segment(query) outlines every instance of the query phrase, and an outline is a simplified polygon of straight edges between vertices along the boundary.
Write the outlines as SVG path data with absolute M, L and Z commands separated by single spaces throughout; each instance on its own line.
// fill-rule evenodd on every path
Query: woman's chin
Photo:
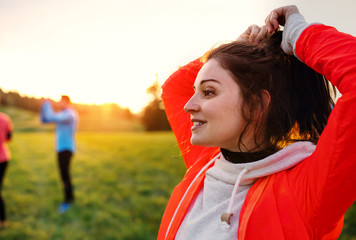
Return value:
M 216 146 L 203 140 L 204 139 L 199 139 L 192 137 L 190 141 L 192 145 L 198 146 L 209 147 L 216 147 Z
M 201 146 L 206 146 L 204 145 L 204 141 L 200 140 L 202 139 L 199 139 L 192 137 L 191 139 L 191 143 L 192 145 Z

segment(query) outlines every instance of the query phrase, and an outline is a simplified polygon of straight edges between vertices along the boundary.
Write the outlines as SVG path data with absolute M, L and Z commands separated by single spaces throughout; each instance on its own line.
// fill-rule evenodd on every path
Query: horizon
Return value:
M 78 102 L 72 101 L 72 99 L 69 95 L 72 104 L 76 105 L 89 106 L 102 106 L 109 105 L 113 104 L 124 110 L 127 109 L 133 114 L 136 115 L 141 113 L 144 109 L 139 110 L 141 111 L 135 112 L 134 112 L 128 107 L 121 106 L 119 103 L 112 102 L 96 103 Z M 56 103 L 61 100 L 61 96 L 60 94 L 58 98 L 45 97 L 41 96 L 33 96 L 21 93 L 16 90 L 5 90 L 0 87 L 0 91 L 1 91 L 5 94 L 11 94 L 9 93 L 19 94 L 21 98 L 30 98 L 38 100 L 47 99 L 48 99 L 55 102 Z M 0 106 L 11 106 L 13 105 L 8 105 L 2 104 L 1 99 L 1 95 L 0 97 Z M 18 106 L 13 106 L 16 107 Z

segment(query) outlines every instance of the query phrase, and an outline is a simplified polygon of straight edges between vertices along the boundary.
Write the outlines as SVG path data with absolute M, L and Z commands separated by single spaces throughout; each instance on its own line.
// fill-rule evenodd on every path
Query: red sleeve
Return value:
M 198 146 L 194 146 L 190 143 L 191 133 L 191 128 L 192 124 L 190 120 L 190 115 L 183 110 L 184 106 L 194 93 L 193 87 L 196 76 L 203 65 L 199 58 L 180 68 L 168 78 L 162 87 L 162 97 L 164 104 L 166 113 L 172 129 L 174 133 L 187 168 L 188 168 L 198 159 L 205 156 L 208 157 L 217 152 L 217 148 L 211 148 Z
M 329 118 L 326 126 L 318 142 L 314 153 L 294 169 L 294 173 L 291 182 L 295 183 L 294 188 L 300 202 L 301 209 L 310 217 L 309 221 L 321 231 L 316 238 L 324 235 L 333 228 L 356 199 L 356 142 L 355 138 L 356 134 L 356 38 L 350 35 L 339 32 L 334 28 L 322 25 L 312 25 L 303 31 L 296 44 L 296 55 L 309 66 L 326 77 L 341 92 L 342 96 L 337 102 Z

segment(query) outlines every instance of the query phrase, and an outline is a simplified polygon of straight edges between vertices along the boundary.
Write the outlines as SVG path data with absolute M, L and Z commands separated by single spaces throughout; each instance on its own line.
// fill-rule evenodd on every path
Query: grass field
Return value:
M 13 156 L 7 172 L 3 194 L 7 204 L 8 215 L 10 223 L 9 227 L 0 231 L 0 239 L 155 239 L 157 234 L 161 216 L 173 187 L 181 178 L 185 171 L 173 136 L 169 133 L 160 133 L 148 134 L 138 133 L 120 134 L 78 133 L 78 151 L 73 160 L 72 169 L 73 181 L 75 185 L 76 202 L 71 210 L 61 215 L 58 214 L 57 209 L 62 198 L 62 193 L 55 158 L 53 142 L 53 134 L 44 132 L 40 133 L 16 133 L 11 146 Z
M 161 217 L 173 188 L 183 177 L 185 170 L 179 151 L 172 133 L 168 132 L 158 133 L 146 133 L 142 132 L 122 133 L 79 132 L 77 136 L 78 150 L 74 157 L 72 164 L 72 174 L 75 191 L 76 201 L 72 209 L 62 215 L 58 214 L 58 207 L 62 199 L 62 188 L 60 184 L 54 148 L 54 135 L 51 128 L 43 128 L 39 125 L 37 117 L 30 113 L 20 113 L 14 109 L 1 109 L 9 112 L 14 120 L 15 132 L 10 146 L 13 156 L 10 162 L 4 183 L 3 194 L 6 201 L 9 226 L 4 229 L 0 230 L 0 239 L 13 240 L 36 239 L 34 240 L 61 239 L 75 240 L 80 239 L 96 240 L 115 239 L 156 239 Z M 347 240 L 356 240 L 355 225 L 356 209 L 354 205 L 347 213 L 344 232 L 340 239 Z

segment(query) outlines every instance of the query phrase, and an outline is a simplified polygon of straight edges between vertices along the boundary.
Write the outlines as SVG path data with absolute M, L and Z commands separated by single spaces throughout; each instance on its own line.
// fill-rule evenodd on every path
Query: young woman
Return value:
M 252 25 L 237 41 L 221 46 L 206 54 L 204 63 L 199 59 L 179 69 L 164 84 L 162 97 L 164 101 L 167 115 L 178 142 L 188 170 L 182 181 L 174 190 L 162 219 L 157 239 L 335 239 L 341 234 L 344 213 L 356 199 L 356 160 L 354 148 L 356 129 L 356 53 L 356 39 L 331 27 L 320 24 L 308 25 L 295 6 L 288 6 L 273 10 L 266 19 L 266 26 L 261 28 Z M 342 96 L 335 105 L 330 96 L 330 88 L 322 75 L 339 89 Z M 278 31 L 279 25 L 284 25 L 283 39 Z

